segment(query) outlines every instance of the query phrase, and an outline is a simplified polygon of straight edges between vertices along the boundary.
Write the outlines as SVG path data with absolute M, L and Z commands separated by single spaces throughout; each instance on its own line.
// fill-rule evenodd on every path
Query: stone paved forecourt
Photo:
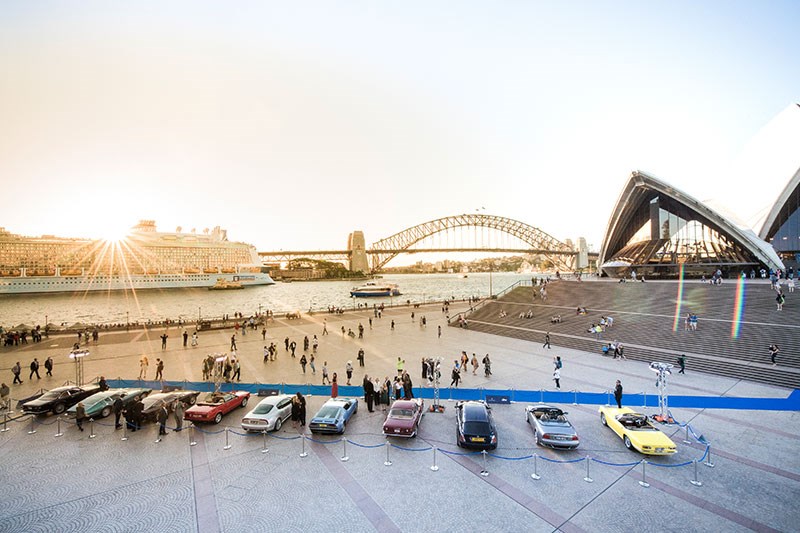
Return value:
M 104 418 L 82 433 L 69 421 L 50 415 L 31 419 L 15 409 L 0 436 L 0 532 L 183 531 L 381 531 L 435 532 L 452 531 L 798 531 L 800 484 L 798 393 L 786 388 L 693 372 L 690 359 L 686 374 L 670 376 L 671 412 L 678 424 L 661 426 L 679 447 L 674 457 L 646 457 L 626 449 L 616 434 L 601 425 L 597 410 L 618 378 L 626 389 L 623 404 L 654 415 L 656 402 L 655 375 L 644 361 L 618 361 L 593 353 L 560 347 L 542 348 L 542 343 L 447 326 L 439 306 L 422 306 L 412 322 L 409 309 L 392 309 L 368 326 L 369 312 L 323 315 L 269 323 L 266 341 L 278 344 L 278 361 L 263 363 L 260 331 L 237 336 L 238 354 L 242 362 L 242 386 L 308 391 L 308 420 L 325 401 L 327 388 L 320 388 L 322 362 L 339 375 L 340 395 L 361 393 L 360 387 L 345 388 L 344 365 L 354 361 L 353 385 L 361 384 L 364 374 L 394 376 L 398 356 L 402 357 L 421 396 L 430 397 L 431 390 L 421 390 L 420 359 L 442 356 L 446 386 L 452 361 L 462 352 L 491 355 L 493 376 L 465 374 L 461 390 L 442 389 L 444 413 L 426 413 L 416 439 L 387 441 L 381 434 L 384 411 L 368 412 L 363 402 L 342 436 L 314 436 L 288 423 L 276 433 L 245 435 L 239 421 L 256 400 L 226 416 L 220 425 L 203 425 L 158 439 L 155 424 L 126 436 Z M 182 347 L 179 329 L 172 327 L 166 351 L 161 349 L 162 328 L 103 334 L 85 361 L 85 376 L 133 380 L 139 375 L 139 359 L 144 353 L 151 359 L 147 379 L 153 379 L 155 358 L 165 360 L 164 378 L 170 382 L 201 382 L 201 360 L 207 353 L 228 352 L 232 328 L 201 332 L 199 347 Z M 454 398 L 485 395 L 493 391 L 505 391 L 513 403 L 492 405 L 499 433 L 499 448 L 486 457 L 456 447 Z M 66 356 L 75 338 L 53 335 L 41 343 L 0 349 L 0 364 L 6 384 L 11 382 L 10 367 L 19 359 L 24 369 L 34 357 L 56 359 L 55 376 L 29 379 L 11 389 L 15 400 L 75 378 L 74 366 Z M 536 447 L 523 410 L 537 395 L 564 408 L 581 436 L 581 447 L 568 452 Z M 285 336 L 297 342 L 301 354 L 303 335 L 319 337 L 316 375 L 302 373 L 298 360 L 283 349 Z M 554 355 L 562 356 L 561 392 L 555 391 L 552 375 Z M 340 327 L 357 329 L 359 322 L 366 327 L 363 340 L 341 335 Z M 366 350 L 365 368 L 357 366 L 357 349 Z M 323 318 L 331 334 L 322 336 Z

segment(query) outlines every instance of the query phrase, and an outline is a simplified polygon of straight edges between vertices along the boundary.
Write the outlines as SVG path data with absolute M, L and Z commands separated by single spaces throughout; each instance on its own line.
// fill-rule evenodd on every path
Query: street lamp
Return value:
M 198 322 L 202 321 L 201 320 L 201 307 L 198 307 Z

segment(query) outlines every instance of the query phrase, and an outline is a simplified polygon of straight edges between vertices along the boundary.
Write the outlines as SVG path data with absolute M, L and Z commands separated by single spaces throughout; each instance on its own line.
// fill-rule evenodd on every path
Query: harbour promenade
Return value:
M 365 374 L 394 377 L 399 356 L 417 386 L 421 386 L 421 357 L 442 357 L 444 413 L 426 413 L 417 439 L 387 441 L 380 431 L 385 414 L 379 409 L 370 414 L 362 401 L 342 440 L 339 436 L 318 437 L 287 424 L 277 433 L 246 436 L 239 426 L 242 417 L 258 399 L 254 394 L 248 407 L 227 415 L 220 425 L 203 425 L 192 431 L 172 432 L 156 443 L 157 426 L 123 436 L 107 419 L 95 422 L 93 431 L 80 432 L 67 421 L 51 417 L 11 419 L 0 437 L 0 531 L 579 531 L 796 531 L 800 516 L 795 503 L 800 491 L 800 424 L 795 411 L 708 408 L 701 404 L 671 409 L 677 423 L 662 428 L 679 446 L 675 456 L 647 458 L 624 448 L 622 441 L 600 423 L 596 403 L 584 403 L 582 393 L 606 394 L 618 378 L 626 389 L 622 404 L 654 414 L 655 379 L 646 362 L 615 360 L 593 353 L 559 347 L 543 348 L 540 342 L 449 327 L 439 305 L 387 310 L 379 320 L 367 311 L 269 322 L 266 342 L 259 331 L 238 332 L 236 353 L 242 363 L 242 381 L 256 390 L 263 386 L 308 390 L 308 420 L 326 399 L 325 391 L 305 384 L 320 384 L 323 361 L 339 376 L 340 394 L 361 392 L 346 388 L 345 365 L 349 359 L 355 368 L 352 385 L 360 385 Z M 559 400 L 582 438 L 576 451 L 562 452 L 536 447 L 524 411 L 527 401 L 492 406 L 500 437 L 498 449 L 485 457 L 456 447 L 454 398 L 465 393 L 448 390 L 450 369 L 462 350 L 481 359 L 486 352 L 492 357 L 492 377 L 466 372 L 461 386 L 479 395 L 487 389 L 506 390 L 512 400 L 519 391 L 540 391 L 546 401 Z M 179 327 L 103 333 L 84 362 L 84 376 L 131 380 L 138 378 L 140 356 L 149 356 L 148 381 L 154 378 L 156 357 L 165 361 L 164 380 L 202 382 L 202 360 L 207 354 L 229 352 L 233 327 L 200 332 L 199 347 L 183 346 Z M 20 398 L 75 378 L 75 368 L 67 355 L 76 337 L 52 336 L 41 343 L 0 349 L 3 380 L 10 385 L 12 364 L 20 360 L 24 384 L 12 386 L 12 397 Z M 795 399 L 790 389 L 693 372 L 690 365 L 685 375 L 672 374 L 668 391 L 677 397 Z M 305 336 L 319 338 L 315 374 L 302 372 L 299 361 Z M 56 361 L 54 376 L 28 379 L 28 365 L 35 356 L 41 363 L 50 355 Z M 561 396 L 556 396 L 552 373 L 554 355 L 562 356 Z M 278 347 L 278 361 L 263 363 L 263 346 L 274 341 Z M 358 332 L 359 323 L 364 326 L 364 339 L 342 335 L 341 327 Z M 285 337 L 297 343 L 296 359 L 283 348 Z M 356 357 L 360 347 L 365 350 L 365 367 L 359 367 Z M 450 307 L 451 316 L 466 307 L 459 304 Z M 163 333 L 168 335 L 166 350 L 160 346 Z M 326 320 L 329 335 L 321 335 Z

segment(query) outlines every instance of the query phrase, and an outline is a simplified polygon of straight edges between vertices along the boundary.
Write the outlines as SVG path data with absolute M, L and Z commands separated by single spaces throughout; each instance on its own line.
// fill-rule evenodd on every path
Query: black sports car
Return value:
M 175 391 L 152 394 L 142 400 L 144 407 L 142 413 L 143 421 L 155 421 L 157 417 L 157 413 L 164 404 L 170 413 L 175 400 L 179 400 L 186 406 L 191 406 L 195 404 L 200 391 L 180 390 Z
M 66 386 L 55 388 L 45 392 L 37 398 L 26 401 L 22 406 L 23 412 L 32 414 L 44 414 L 50 412 L 57 414 L 61 414 L 70 407 L 100 391 L 99 385 L 95 384 L 88 384 L 83 386 Z
M 482 401 L 461 401 L 456 404 L 457 422 L 457 443 L 459 447 L 483 449 L 496 449 L 498 442 L 497 433 L 489 405 Z

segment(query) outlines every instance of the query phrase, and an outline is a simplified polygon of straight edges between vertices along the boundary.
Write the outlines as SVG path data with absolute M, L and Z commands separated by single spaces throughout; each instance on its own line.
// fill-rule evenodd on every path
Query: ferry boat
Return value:
M 374 297 L 397 296 L 401 295 L 399 288 L 396 284 L 383 283 L 379 284 L 372 282 L 368 282 L 361 286 L 353 288 L 350 292 L 351 297 Z
M 43 293 L 212 287 L 220 280 L 245 287 L 274 284 L 267 267 L 261 266 L 256 248 L 246 243 L 227 240 L 227 232 L 218 226 L 201 234 L 194 232 L 158 232 L 154 221 L 142 220 L 132 228 L 130 234 L 120 241 L 63 238 L 53 236 L 29 237 L 13 234 L 0 227 L 0 294 Z

